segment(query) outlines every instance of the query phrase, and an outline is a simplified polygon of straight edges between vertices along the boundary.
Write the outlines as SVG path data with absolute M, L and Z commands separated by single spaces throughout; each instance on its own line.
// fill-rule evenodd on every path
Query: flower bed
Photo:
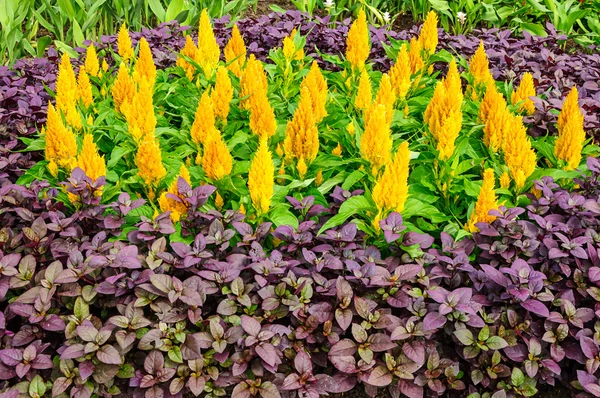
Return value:
M 136 48 L 123 25 L 109 66 L 90 46 L 73 67 L 68 54 L 57 59 L 56 100 L 49 104 L 40 136 L 21 137 L 28 150 L 44 156 L 21 156 L 26 172 L 17 178 L 14 165 L 0 163 L 6 172 L 0 185 L 0 374 L 2 398 L 55 396 L 212 397 L 314 397 L 363 389 L 371 397 L 384 387 L 394 396 L 532 397 L 541 388 L 561 384 L 582 395 L 600 396 L 598 378 L 599 225 L 600 163 L 594 156 L 600 150 L 588 142 L 576 87 L 557 108 L 556 137 L 530 137 L 522 117 L 535 116 L 535 82 L 532 74 L 524 73 L 518 88 L 495 82 L 483 43 L 459 72 L 457 61 L 438 49 L 437 17 L 432 12 L 416 37 L 400 46 L 386 74 L 368 62 L 372 52 L 365 15 L 361 12 L 348 31 L 344 61 L 327 55 L 331 70 L 323 70 L 309 56 L 302 30 L 290 32 L 264 63 L 249 51 L 237 29 L 220 45 L 204 11 L 197 41 L 187 37 L 174 65 L 143 37 Z M 45 98 L 39 93 L 34 108 L 41 113 Z

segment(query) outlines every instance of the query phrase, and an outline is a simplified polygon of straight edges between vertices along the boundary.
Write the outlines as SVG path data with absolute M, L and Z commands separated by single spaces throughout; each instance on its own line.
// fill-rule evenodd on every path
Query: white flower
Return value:
M 333 8 L 335 5 L 334 1 L 332 0 L 325 0 L 324 5 L 327 8 Z
M 466 21 L 467 14 L 462 12 L 457 12 L 457 18 L 460 24 L 464 24 Z
M 391 20 L 389 12 L 385 11 L 383 15 L 383 19 L 386 24 L 389 24 Z

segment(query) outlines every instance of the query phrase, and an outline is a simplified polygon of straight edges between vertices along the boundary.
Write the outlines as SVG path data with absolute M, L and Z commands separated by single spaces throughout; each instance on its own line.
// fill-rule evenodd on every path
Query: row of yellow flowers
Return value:
M 235 92 L 231 75 L 239 80 L 238 94 L 241 108 L 249 111 L 249 127 L 260 143 L 249 168 L 247 183 L 251 203 L 258 214 L 269 212 L 275 184 L 275 164 L 269 143 L 278 128 L 274 109 L 269 99 L 269 80 L 262 63 L 248 53 L 236 25 L 224 50 L 225 66 L 220 63 L 221 50 L 217 44 L 208 15 L 205 10 L 201 15 L 197 44 L 189 35 L 177 63 L 192 81 L 199 70 L 215 83 L 201 94 L 188 137 L 197 149 L 196 164 L 201 166 L 208 180 L 217 181 L 232 173 L 234 160 L 221 131 L 227 122 Z M 419 87 L 420 80 L 432 71 L 425 68 L 438 45 L 437 16 L 433 12 L 428 15 L 419 36 L 402 46 L 390 71 L 382 75 L 376 93 L 366 67 L 370 51 L 369 34 L 365 14 L 361 11 L 348 32 L 346 57 L 352 68 L 343 72 L 348 84 L 355 86 L 354 107 L 360 111 L 364 120 L 364 130 L 360 138 L 360 155 L 369 165 L 373 177 L 372 198 L 378 210 L 377 221 L 391 211 L 403 211 L 408 195 L 410 151 L 407 141 L 395 146 L 391 130 L 395 109 L 403 109 L 408 114 L 407 96 Z M 527 72 L 509 100 L 518 113 L 513 113 L 490 73 L 487 57 L 482 42 L 468 65 L 469 83 L 464 93 L 456 61 L 452 59 L 445 77 L 437 83 L 423 116 L 426 127 L 425 138 L 431 141 L 441 162 L 451 159 L 455 151 L 455 144 L 463 127 L 464 96 L 480 103 L 478 118 L 483 127 L 483 141 L 490 151 L 501 155 L 506 169 L 499 177 L 501 186 L 506 189 L 513 183 L 518 192 L 535 170 L 537 159 L 521 115 L 533 114 L 534 108 L 531 98 L 536 94 L 532 76 Z M 161 211 L 170 211 L 175 221 L 186 211 L 185 205 L 171 197 L 179 195 L 177 178 L 161 193 L 155 191 L 167 176 L 156 131 L 157 122 L 153 97 L 157 73 L 149 45 L 144 38 L 139 41 L 137 57 L 125 25 L 118 34 L 118 51 L 121 63 L 111 89 L 114 106 L 126 122 L 128 133 L 136 146 L 135 164 L 147 190 L 148 199 L 157 201 Z M 84 131 L 83 114 L 88 125 L 93 123 L 94 101 L 90 76 L 99 77 L 109 69 L 104 60 L 102 67 L 92 44 L 77 78 L 67 54 L 62 57 L 56 84 L 56 107 L 49 103 L 47 124 L 43 130 L 49 171 L 55 177 L 60 169 L 68 171 L 80 166 L 92 180 L 106 174 L 106 167 L 91 134 L 84 132 L 79 151 L 76 137 Z M 320 151 L 320 124 L 327 115 L 328 83 L 315 61 L 300 84 L 299 102 L 285 129 L 285 138 L 276 151 L 281 160 L 280 174 L 285 173 L 285 166 L 293 167 L 303 180 Z M 579 167 L 584 140 L 583 120 L 575 87 L 566 99 L 557 124 L 559 136 L 555 146 L 555 154 L 567 170 Z M 489 211 L 498 207 L 494 170 L 486 168 L 479 197 L 467 226 L 473 232 L 477 221 L 492 221 Z M 288 61 L 304 59 L 304 51 L 294 45 L 295 30 L 283 42 L 283 55 Z M 190 173 L 184 163 L 177 175 L 191 185 Z M 340 157 L 344 150 L 339 142 L 332 153 Z M 354 135 L 354 125 L 350 124 L 347 131 Z M 323 181 L 320 170 L 316 177 L 318 183 Z

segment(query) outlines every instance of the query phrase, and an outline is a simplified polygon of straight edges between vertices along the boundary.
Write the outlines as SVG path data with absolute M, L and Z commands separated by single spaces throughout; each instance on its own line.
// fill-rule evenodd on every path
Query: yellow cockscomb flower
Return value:
M 368 121 L 366 122 L 365 129 L 360 141 L 361 157 L 369 162 L 372 168 L 372 174 L 375 176 L 380 168 L 390 162 L 391 158 L 391 152 L 393 141 L 391 135 L 390 126 L 387 120 L 385 105 L 374 105 L 374 109 L 370 111 L 370 116 Z
M 187 34 L 185 44 L 181 51 L 181 56 L 176 59 L 176 65 L 183 68 L 189 80 L 192 81 L 196 70 L 194 66 L 187 60 L 183 56 L 188 57 L 193 60 L 196 60 L 198 56 L 198 49 L 192 39 L 190 35 Z
M 368 109 L 371 105 L 373 100 L 372 95 L 372 88 L 370 79 L 369 75 L 367 71 L 363 70 L 359 80 L 359 84 L 356 96 L 354 102 L 356 108 L 364 110 Z
M 313 61 L 308 75 L 303 80 L 300 87 L 307 87 L 309 91 L 313 108 L 313 112 L 317 123 L 320 123 L 325 116 L 327 116 L 326 105 L 328 90 L 326 81 L 316 61 Z
M 250 106 L 250 130 L 261 138 L 265 138 L 267 139 L 275 134 L 277 128 L 277 124 L 273 108 L 270 103 L 265 88 L 259 87 L 254 93 L 251 99 Z
M 80 67 L 78 77 L 77 87 L 78 89 L 78 96 L 81 101 L 86 108 L 93 104 L 93 98 L 92 87 L 87 73 L 84 68 L 85 67 Z
M 154 86 L 156 78 L 156 67 L 154 63 L 151 51 L 148 43 L 144 37 L 142 37 L 139 42 L 138 58 L 137 59 L 134 68 L 133 77 L 135 82 L 140 83 L 141 79 L 146 79 L 149 83 L 151 87 Z
M 228 69 L 232 71 L 236 77 L 240 77 L 242 72 L 242 68 L 246 60 L 246 56 L 247 50 L 243 38 L 240 33 L 236 23 L 232 30 L 232 35 L 226 46 L 224 50 L 225 60 L 228 65 Z
M 402 100 L 406 97 L 411 85 L 411 72 L 410 61 L 408 51 L 406 44 L 403 44 L 400 49 L 396 61 L 389 72 L 391 82 L 396 96 Z
M 332 155 L 336 156 L 341 157 L 343 147 L 342 149 L 342 147 L 340 143 L 338 142 L 337 146 L 332 150 Z
M 437 141 L 437 149 L 439 153 L 439 159 L 446 160 L 452 156 L 455 148 L 455 142 L 459 134 L 462 127 L 462 112 L 459 110 L 453 109 L 444 120 L 439 133 Z
M 486 124 L 488 119 L 489 115 L 499 108 L 506 107 L 506 102 L 502 94 L 498 90 L 495 84 L 487 86 L 487 87 L 479 108 L 478 117 L 482 124 Z
M 208 137 L 212 135 L 216 132 L 213 101 L 207 89 L 202 95 L 195 113 L 194 121 L 191 128 L 190 133 L 193 142 L 197 144 L 204 144 Z
M 126 65 L 121 64 L 118 72 L 117 77 L 114 82 L 111 90 L 116 110 L 122 113 L 123 112 L 122 108 L 123 104 L 131 102 L 136 92 L 135 84 L 129 73 Z
M 408 197 L 408 182 L 410 155 L 408 144 L 405 140 L 399 147 L 392 161 L 387 164 L 383 173 L 376 181 L 372 193 L 372 197 L 380 213 L 380 218 L 385 216 L 387 212 L 391 211 L 402 212 L 406 201 Z
M 66 127 L 63 123 L 60 115 L 51 103 L 48 104 L 47 120 L 44 131 L 45 141 L 45 158 L 59 167 L 65 169 L 70 172 L 76 163 L 77 149 L 77 144 L 75 136 L 71 130 Z
M 252 99 L 252 95 L 258 90 L 263 90 L 268 91 L 268 85 L 267 78 L 262 63 L 255 58 L 254 54 L 251 54 L 242 73 L 240 80 L 240 98 L 242 98 L 241 103 L 244 109 L 250 109 L 250 103 Z
M 225 124 L 230 110 L 230 104 L 233 98 L 233 88 L 228 71 L 225 67 L 219 66 L 217 70 L 215 86 L 211 96 L 212 100 L 213 100 L 214 112 L 215 117 L 220 118 Z
M 409 46 L 409 59 L 411 71 L 411 74 L 415 74 L 421 72 L 425 65 L 421 55 L 421 49 L 422 51 L 421 43 L 417 39 L 413 37 L 410 41 Z
M 427 15 L 424 23 L 421 28 L 418 39 L 421 47 L 426 53 L 430 55 L 434 53 L 438 44 L 438 27 L 437 29 L 438 19 L 437 15 L 434 11 L 430 11 Z
M 304 158 L 300 158 L 297 163 L 296 168 L 298 172 L 300 179 L 304 179 L 305 176 L 308 170 L 308 166 L 305 161 Z
M 97 146 L 94 142 L 92 134 L 85 134 L 84 136 L 82 148 L 77 158 L 77 167 L 81 168 L 92 181 L 94 181 L 100 177 L 106 175 L 106 166 L 104 156 L 100 156 Z
M 68 53 L 64 53 L 61 58 L 61 60 L 56 81 L 56 109 L 64 114 L 65 119 L 68 124 L 76 129 L 80 129 L 82 126 L 81 120 L 76 105 L 79 97 L 79 93 L 75 75 Z
M 214 181 L 219 180 L 231 173 L 233 165 L 233 159 L 225 142 L 222 137 L 220 132 L 217 129 L 215 133 L 210 135 L 204 145 L 204 152 L 202 158 L 201 165 L 207 177 Z
M 578 105 L 578 90 L 574 86 L 565 100 L 557 121 L 558 137 L 555 143 L 555 148 L 554 152 L 558 160 L 567 163 L 564 167 L 567 170 L 572 170 L 578 167 L 581 161 L 581 153 L 586 137 L 584 129 L 584 117 Z
M 505 164 L 508 166 L 512 180 L 515 182 L 515 186 L 519 190 L 523 187 L 528 177 L 534 172 L 537 161 L 535 152 L 532 147 L 521 117 L 512 117 L 504 137 L 502 149 L 504 153 Z
M 135 163 L 138 168 L 138 173 L 146 185 L 152 188 L 159 184 L 167 174 L 166 170 L 162 162 L 161 149 L 158 141 L 153 134 L 147 134 L 144 137 L 138 148 L 135 159 Z
M 473 78 L 473 87 L 471 87 L 471 97 L 475 99 L 479 97 L 477 91 L 481 90 L 485 90 L 486 87 L 491 84 L 495 84 L 493 77 L 489 69 L 489 62 L 482 40 L 477 50 L 469 62 L 469 72 Z
M 87 49 L 86 52 L 84 67 L 86 72 L 91 76 L 98 77 L 100 72 L 100 65 L 96 50 L 94 45 L 90 44 Z
M 136 141 L 138 141 L 147 135 L 153 135 L 156 127 L 156 117 L 154 113 L 153 96 L 153 88 L 148 80 L 143 79 L 139 82 L 139 86 L 131 101 L 123 104 L 121 110 L 128 124 L 129 130 Z
M 185 202 L 174 199 L 167 196 L 169 194 L 179 197 L 183 199 L 179 192 L 178 183 L 180 177 L 184 179 L 187 183 L 191 185 L 190 173 L 186 166 L 182 164 L 178 175 L 170 185 L 167 191 L 162 193 L 159 198 L 159 205 L 162 212 L 171 211 L 170 216 L 173 221 L 176 222 L 180 220 L 182 215 L 187 212 L 187 206 Z
M 505 188 L 506 189 L 510 187 L 511 179 L 509 174 L 507 173 L 509 172 L 504 171 L 500 177 L 500 184 L 501 188 Z
M 532 115 L 535 110 L 535 106 L 533 102 L 530 97 L 536 97 L 536 92 L 534 83 L 532 75 L 528 72 L 525 72 L 518 87 L 516 91 L 513 91 L 511 97 L 511 101 L 513 105 L 521 103 L 517 111 L 524 114 L 528 115 Z
M 294 41 L 295 36 L 298 31 L 294 28 L 289 35 L 284 38 L 283 43 L 283 47 L 282 51 L 284 56 L 289 63 L 293 60 L 302 60 L 304 57 L 304 52 L 303 48 L 296 48 Z
M 312 108 L 312 103 L 310 93 L 307 87 L 303 87 L 301 90 L 300 100 L 291 120 L 287 125 L 286 130 L 286 136 L 284 142 L 284 151 L 287 158 L 304 159 L 305 162 L 312 162 L 316 157 L 319 149 L 318 130 Z
M 346 42 L 347 46 L 346 51 L 346 57 L 352 66 L 354 68 L 363 69 L 370 53 L 370 39 L 369 30 L 364 10 L 361 8 L 356 19 L 351 26 L 348 33 Z
M 225 203 L 222 197 L 218 191 L 216 191 L 215 194 L 215 205 L 216 209 L 220 211 L 223 207 Z
M 219 61 L 220 53 L 220 49 L 217 43 L 208 14 L 207 9 L 204 9 L 201 14 L 199 23 L 198 42 L 198 63 L 203 70 L 206 77 L 210 78 L 213 74 Z
M 316 175 L 315 180 L 315 186 L 319 187 L 324 181 L 323 172 L 322 174 L 322 169 L 319 169 Z
M 123 62 L 127 63 L 129 60 L 133 60 L 134 56 L 134 50 L 130 36 L 125 23 L 123 23 L 119 31 L 117 39 L 118 54 L 121 56 Z
M 480 229 L 474 224 L 481 222 L 490 223 L 496 219 L 496 216 L 489 215 L 489 211 L 498 209 L 497 199 L 494 186 L 495 184 L 494 170 L 489 168 L 484 171 L 483 181 L 477 201 L 473 212 L 466 227 L 469 232 L 476 232 Z
M 261 214 L 267 213 L 269 209 L 274 190 L 275 167 L 273 162 L 271 153 L 268 148 L 266 139 L 261 139 L 258 150 L 251 163 L 248 176 L 248 186 L 253 207 Z
M 386 114 L 387 122 L 390 126 L 393 120 L 394 110 L 394 104 L 396 100 L 396 96 L 393 88 L 391 82 L 389 75 L 386 72 L 382 77 L 380 83 L 378 91 L 375 99 L 374 104 L 380 105 L 384 105 L 386 109 Z M 365 116 L 365 121 L 366 123 L 367 116 Z

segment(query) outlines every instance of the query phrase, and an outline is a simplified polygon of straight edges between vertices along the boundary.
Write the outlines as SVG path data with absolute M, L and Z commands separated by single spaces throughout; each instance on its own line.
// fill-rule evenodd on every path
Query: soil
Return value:
M 253 16 L 255 17 L 269 14 L 274 11 L 270 7 L 270 5 L 275 5 L 280 7 L 285 10 L 292 10 L 296 9 L 293 3 L 289 0 L 259 0 L 257 4 L 256 9 L 249 8 L 246 13 L 246 16 Z

